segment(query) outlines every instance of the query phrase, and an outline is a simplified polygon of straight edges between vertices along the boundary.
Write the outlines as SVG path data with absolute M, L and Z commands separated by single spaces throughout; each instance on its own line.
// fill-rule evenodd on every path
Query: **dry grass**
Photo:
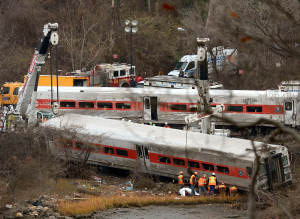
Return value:
M 64 215 L 85 215 L 90 214 L 94 212 L 102 210 L 102 211 L 107 210 L 113 208 L 136 207 L 146 206 L 151 205 L 170 205 L 183 204 L 190 205 L 188 204 L 215 203 L 232 203 L 239 198 L 237 197 L 220 196 L 204 197 L 181 197 L 178 199 L 176 195 L 162 196 L 156 196 L 150 195 L 144 196 L 134 195 L 125 197 L 120 195 L 118 195 L 111 197 L 93 197 L 87 200 L 79 201 L 80 202 L 63 201 L 59 203 L 58 211 Z

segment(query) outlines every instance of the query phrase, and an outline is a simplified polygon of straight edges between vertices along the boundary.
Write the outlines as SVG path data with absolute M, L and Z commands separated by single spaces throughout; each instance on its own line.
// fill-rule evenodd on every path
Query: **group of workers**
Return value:
M 190 178 L 189 184 L 190 186 L 191 192 L 190 196 L 194 196 L 196 187 L 198 187 L 200 197 L 203 193 L 205 197 L 208 193 L 208 196 L 213 195 L 216 193 L 216 189 L 219 194 L 226 195 L 235 196 L 237 193 L 237 188 L 234 186 L 227 188 L 223 182 L 219 185 L 218 180 L 217 182 L 216 174 L 213 172 L 207 181 L 206 174 L 202 174 L 204 175 L 200 178 L 198 179 L 197 180 L 198 172 L 193 172 L 193 173 Z M 181 171 L 179 176 L 178 177 L 178 183 L 182 189 L 184 186 L 183 175 L 183 171 Z

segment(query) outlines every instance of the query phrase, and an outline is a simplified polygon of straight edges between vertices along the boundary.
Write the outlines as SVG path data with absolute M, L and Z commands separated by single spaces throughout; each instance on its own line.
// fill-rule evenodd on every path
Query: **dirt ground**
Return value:
M 100 212 L 93 215 L 93 219 L 103 218 L 104 219 L 116 219 L 120 218 L 125 219 L 170 219 L 168 218 L 177 219 L 197 219 L 201 218 L 210 219 L 236 218 L 247 218 L 247 212 L 243 210 L 239 210 L 231 208 L 229 204 L 204 204 L 200 205 L 192 206 L 187 205 L 165 206 L 152 206 L 136 208 L 116 209 L 109 210 L 104 212 Z

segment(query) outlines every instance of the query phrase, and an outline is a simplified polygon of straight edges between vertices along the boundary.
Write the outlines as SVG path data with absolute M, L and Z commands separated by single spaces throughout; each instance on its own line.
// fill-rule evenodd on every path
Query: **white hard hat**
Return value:
M 215 175 L 214 171 L 212 174 L 213 175 Z
M 169 122 L 165 122 L 166 126 L 168 123 Z

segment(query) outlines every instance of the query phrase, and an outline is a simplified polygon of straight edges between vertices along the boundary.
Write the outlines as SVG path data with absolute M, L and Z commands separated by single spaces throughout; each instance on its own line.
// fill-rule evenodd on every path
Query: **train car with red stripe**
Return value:
M 234 185 L 243 190 L 250 190 L 252 178 L 257 166 L 256 157 L 254 153 L 252 143 L 248 140 L 209 135 L 199 133 L 140 124 L 129 122 L 75 114 L 67 114 L 65 115 L 53 118 L 42 124 L 42 127 L 59 130 L 62 135 L 50 141 L 51 149 L 53 153 L 65 158 L 67 157 L 76 160 L 84 158 L 88 158 L 88 163 L 93 164 L 135 171 L 136 170 L 153 175 L 157 175 L 176 178 L 179 172 L 183 170 L 186 180 L 190 177 L 188 170 L 197 171 L 201 175 L 205 173 L 209 175 L 214 172 L 219 182 L 223 182 L 227 185 Z M 274 188 L 292 181 L 289 157 L 287 147 L 259 142 L 253 142 L 259 156 L 259 175 L 257 178 L 257 186 L 262 187 Z
M 100 116 L 106 118 L 123 118 L 142 123 L 147 123 L 151 122 L 163 125 L 166 121 L 170 124 L 185 124 L 185 117 L 196 112 L 199 99 L 198 93 L 196 89 L 170 89 L 149 87 L 141 88 L 120 88 L 98 87 L 59 87 L 59 113 L 76 113 L 86 115 Z M 285 92 L 278 90 L 267 90 L 263 91 L 253 90 L 216 90 L 210 89 L 210 106 L 213 108 L 219 105 L 223 106 L 223 113 L 217 114 L 218 116 L 231 119 L 241 124 L 251 124 L 262 118 L 273 120 L 282 124 L 294 127 L 300 127 L 300 92 Z M 50 87 L 39 87 L 37 95 L 35 110 L 51 110 L 51 96 Z M 228 125 L 220 119 L 216 121 L 216 125 Z M 263 123 L 259 126 L 266 127 L 272 127 L 272 124 Z M 55 91 L 53 97 L 57 97 Z

